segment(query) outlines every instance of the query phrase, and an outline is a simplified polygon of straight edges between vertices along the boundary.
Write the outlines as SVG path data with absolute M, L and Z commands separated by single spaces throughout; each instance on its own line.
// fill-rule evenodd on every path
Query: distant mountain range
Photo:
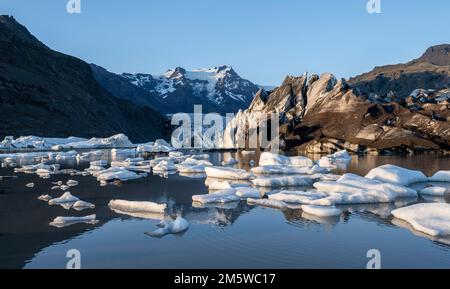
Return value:
M 160 113 L 145 106 L 139 106 L 128 101 L 117 98 L 103 88 L 95 79 L 91 67 L 86 63 L 76 58 L 52 50 L 39 41 L 12 17 L 6 16 L 0 16 L 0 136 L 11 135 L 15 136 L 26 135 L 65 137 L 73 135 L 83 137 L 102 137 L 120 133 L 128 135 L 132 141 L 139 142 L 168 136 L 169 128 L 168 120 Z
M 255 94 L 261 87 L 248 80 L 242 78 L 234 71 L 232 67 L 224 65 L 208 69 L 201 69 L 188 71 L 183 68 L 179 67 L 169 70 L 162 75 L 155 75 L 140 73 L 124 73 L 121 75 L 114 74 L 103 69 L 92 63 L 94 74 L 103 87 L 118 97 L 127 99 L 138 104 L 145 104 L 164 113 L 193 112 L 194 105 L 202 104 L 204 112 L 215 112 L 223 114 L 228 112 L 234 113 L 241 109 L 245 109 L 251 102 Z M 123 79 L 127 81 L 135 87 L 127 86 L 123 83 Z

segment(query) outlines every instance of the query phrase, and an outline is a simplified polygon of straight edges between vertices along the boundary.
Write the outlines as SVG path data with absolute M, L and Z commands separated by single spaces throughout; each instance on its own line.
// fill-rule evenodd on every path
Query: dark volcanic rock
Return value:
M 0 135 L 32 135 L 63 137 L 74 135 L 84 137 L 104 137 L 119 133 L 127 134 L 132 141 L 145 141 L 166 136 L 168 129 L 167 120 L 159 113 L 147 107 L 140 107 L 127 101 L 116 98 L 99 85 L 93 75 L 91 67 L 86 63 L 76 58 L 53 51 L 46 46 L 29 33 L 27 29 L 15 21 L 12 17 L 0 16 Z
M 380 96 L 386 96 L 392 90 L 399 98 L 406 98 L 414 90 L 418 88 L 439 90 L 449 87 L 450 83 L 450 45 L 446 44 L 431 47 L 419 58 L 404 64 L 390 65 L 378 67 L 369 72 L 350 79 L 349 83 L 368 94 L 374 93 Z

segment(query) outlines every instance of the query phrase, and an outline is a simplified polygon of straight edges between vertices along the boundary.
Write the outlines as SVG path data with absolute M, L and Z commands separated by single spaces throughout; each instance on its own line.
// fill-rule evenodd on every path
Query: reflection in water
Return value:
M 405 234 L 390 214 L 392 210 L 416 202 L 433 201 L 449 201 L 423 196 L 416 200 L 403 200 L 389 204 L 339 206 L 345 213 L 337 218 L 321 218 L 304 213 L 298 205 L 289 205 L 287 210 L 266 209 L 256 206 L 250 206 L 244 201 L 225 204 L 213 204 L 201 205 L 192 203 L 192 195 L 209 193 L 206 185 L 218 180 L 206 179 L 204 174 L 187 175 L 176 174 L 150 175 L 146 178 L 114 185 L 100 186 L 94 177 L 75 174 L 89 167 L 89 161 L 100 159 L 122 161 L 135 155 L 113 155 L 96 153 L 87 155 L 81 159 L 51 160 L 61 165 L 61 169 L 74 169 L 73 175 L 51 175 L 49 179 L 40 179 L 34 174 L 19 174 L 19 179 L 2 179 L 0 192 L 0 267 L 10 268 L 60 266 L 55 261 L 60 254 L 65 262 L 65 246 L 81 246 L 95 256 L 87 267 L 107 267 L 111 260 L 106 257 L 111 251 L 121 257 L 120 262 L 114 263 L 113 267 L 204 267 L 208 268 L 235 267 L 297 268 L 302 267 L 363 267 L 359 254 L 374 242 L 378 244 L 389 238 L 389 251 L 396 256 L 389 264 L 393 267 L 402 267 L 400 255 L 412 252 L 421 252 L 416 265 L 424 267 L 450 267 L 450 250 L 425 245 L 422 238 L 449 245 L 445 238 L 431 238 L 422 234 Z M 99 223 L 94 225 L 76 224 L 58 229 L 47 225 L 57 216 L 82 216 L 87 214 L 58 206 L 50 206 L 36 198 L 43 194 L 59 195 L 63 191 L 51 192 L 52 182 L 61 181 L 66 182 L 70 179 L 78 181 L 80 185 L 70 188 L 72 194 L 95 205 L 96 209 L 87 211 L 95 213 Z M 364 174 L 374 167 L 386 163 L 392 163 L 414 169 L 422 169 L 428 176 L 438 170 L 450 169 L 449 157 L 432 156 L 396 157 L 354 156 L 348 170 L 353 173 Z M 167 204 L 166 215 L 143 214 L 113 211 L 107 205 L 111 199 L 124 199 L 136 201 L 149 201 Z M 184 234 L 157 239 L 149 238 L 142 233 L 151 231 L 159 220 L 181 216 L 191 224 L 191 228 Z M 233 158 L 240 161 L 235 167 L 249 170 L 251 161 L 257 165 L 259 154 L 225 153 L 211 153 L 211 160 L 215 165 Z M 14 175 L 13 167 L 2 167 L 0 175 Z M 32 164 L 33 160 L 24 158 L 16 160 L 19 165 Z M 151 257 L 141 261 L 140 256 L 146 252 L 151 249 Z M 271 188 L 259 188 L 262 194 L 271 192 Z M 25 184 L 35 182 L 35 188 L 26 188 Z M 298 190 L 306 188 L 286 188 L 286 190 Z M 338 246 L 333 240 L 339 241 Z

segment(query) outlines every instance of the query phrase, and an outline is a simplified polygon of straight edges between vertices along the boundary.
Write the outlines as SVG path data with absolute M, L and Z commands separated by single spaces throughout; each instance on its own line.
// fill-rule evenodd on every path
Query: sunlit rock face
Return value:
M 250 128 L 264 125 L 272 112 L 279 114 L 281 148 L 288 150 L 292 149 L 317 153 L 346 149 L 352 152 L 385 151 L 412 151 L 432 149 L 436 150 L 449 149 L 450 133 L 447 90 L 435 91 L 413 91 L 408 102 L 404 99 L 400 101 L 394 94 L 384 97 L 371 97 L 354 88 L 343 79 L 338 80 L 331 74 L 327 73 L 320 76 L 315 75 L 295 77 L 291 76 L 286 77 L 281 86 L 269 92 L 262 90 L 258 91 L 248 109 L 239 112 L 226 128 L 222 144 L 224 148 L 237 148 L 239 143 L 248 143 Z M 234 134 L 235 138 L 230 137 Z

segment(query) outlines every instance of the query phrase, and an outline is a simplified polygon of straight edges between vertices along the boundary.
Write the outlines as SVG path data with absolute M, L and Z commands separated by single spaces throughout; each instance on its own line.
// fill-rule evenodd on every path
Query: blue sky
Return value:
M 367 0 L 225 0 L 82 0 L 82 14 L 67 14 L 65 7 L 68 0 L 0 0 L 0 13 L 12 15 L 42 41 L 54 49 L 100 65 L 114 72 L 142 72 L 159 74 L 170 68 L 178 66 L 190 69 L 226 64 L 230 65 L 242 76 L 258 84 L 278 85 L 287 74 L 298 75 L 306 71 L 313 73 L 333 72 L 336 76 L 346 78 L 369 70 L 378 65 L 405 62 L 417 57 L 429 46 L 444 43 L 450 43 L 448 16 L 450 9 L 450 0 L 382 0 L 382 14 L 368 14 L 366 10 Z

